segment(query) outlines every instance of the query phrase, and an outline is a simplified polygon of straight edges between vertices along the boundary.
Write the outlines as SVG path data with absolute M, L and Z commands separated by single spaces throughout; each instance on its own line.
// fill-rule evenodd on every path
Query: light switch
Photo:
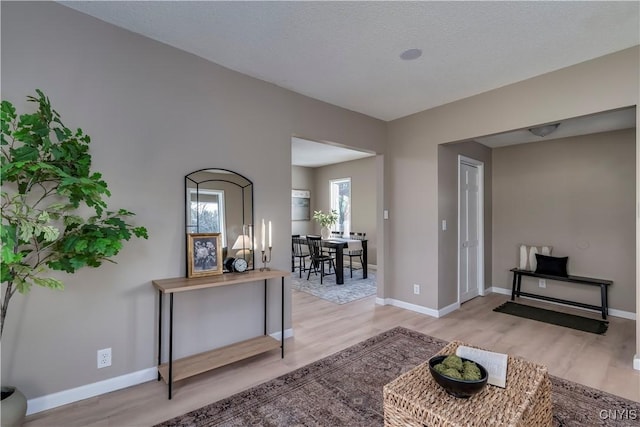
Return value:
M 389 218 L 389 211 L 385 209 L 383 212 L 383 219 L 388 220 Z
M 446 231 L 447 229 L 447 224 L 446 220 L 442 220 L 442 231 Z

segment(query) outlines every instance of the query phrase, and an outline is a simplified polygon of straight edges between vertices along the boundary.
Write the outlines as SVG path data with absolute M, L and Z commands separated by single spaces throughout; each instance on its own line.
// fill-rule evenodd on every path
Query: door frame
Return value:
M 457 198 L 456 202 L 457 210 L 457 270 L 456 274 L 457 280 L 456 282 L 457 302 L 459 306 L 461 304 L 460 297 L 460 263 L 461 229 L 460 202 L 461 188 L 460 175 L 461 165 L 464 164 L 470 165 L 478 168 L 478 244 L 477 259 L 478 267 L 477 272 L 478 296 L 485 296 L 484 271 L 484 178 L 484 162 L 468 157 L 459 154 L 457 161 Z

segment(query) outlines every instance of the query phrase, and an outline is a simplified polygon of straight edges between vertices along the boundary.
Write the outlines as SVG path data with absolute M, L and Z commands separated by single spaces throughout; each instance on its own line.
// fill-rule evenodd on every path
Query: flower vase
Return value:
M 321 235 L 322 239 L 327 239 L 330 237 L 331 231 L 329 227 L 324 226 L 324 227 L 321 228 Z

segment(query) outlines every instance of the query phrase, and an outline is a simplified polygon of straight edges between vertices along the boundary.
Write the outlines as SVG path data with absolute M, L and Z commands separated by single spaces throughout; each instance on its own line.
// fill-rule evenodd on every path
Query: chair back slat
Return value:
M 293 235 L 292 238 L 292 252 L 293 256 L 305 256 L 309 254 L 305 252 L 305 251 L 303 247 L 305 239 L 301 238 L 300 235 Z
M 307 244 L 309 248 L 309 252 L 312 258 L 315 259 L 320 258 L 322 253 L 321 242 L 321 236 L 307 235 Z
M 351 278 L 353 278 L 353 271 L 354 269 L 353 264 L 353 257 L 359 258 L 360 262 L 364 264 L 363 257 L 363 249 L 347 249 L 345 255 L 349 256 L 349 265 Z M 366 240 L 366 233 L 362 232 L 350 232 L 349 236 L 351 240 Z

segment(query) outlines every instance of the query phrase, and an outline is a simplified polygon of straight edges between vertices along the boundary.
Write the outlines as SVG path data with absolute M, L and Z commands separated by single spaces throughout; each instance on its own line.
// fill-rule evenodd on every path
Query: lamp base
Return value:
M 240 249 L 242 250 L 238 250 L 235 255 L 236 257 L 237 258 L 250 259 L 251 255 L 251 250 L 249 249 Z

